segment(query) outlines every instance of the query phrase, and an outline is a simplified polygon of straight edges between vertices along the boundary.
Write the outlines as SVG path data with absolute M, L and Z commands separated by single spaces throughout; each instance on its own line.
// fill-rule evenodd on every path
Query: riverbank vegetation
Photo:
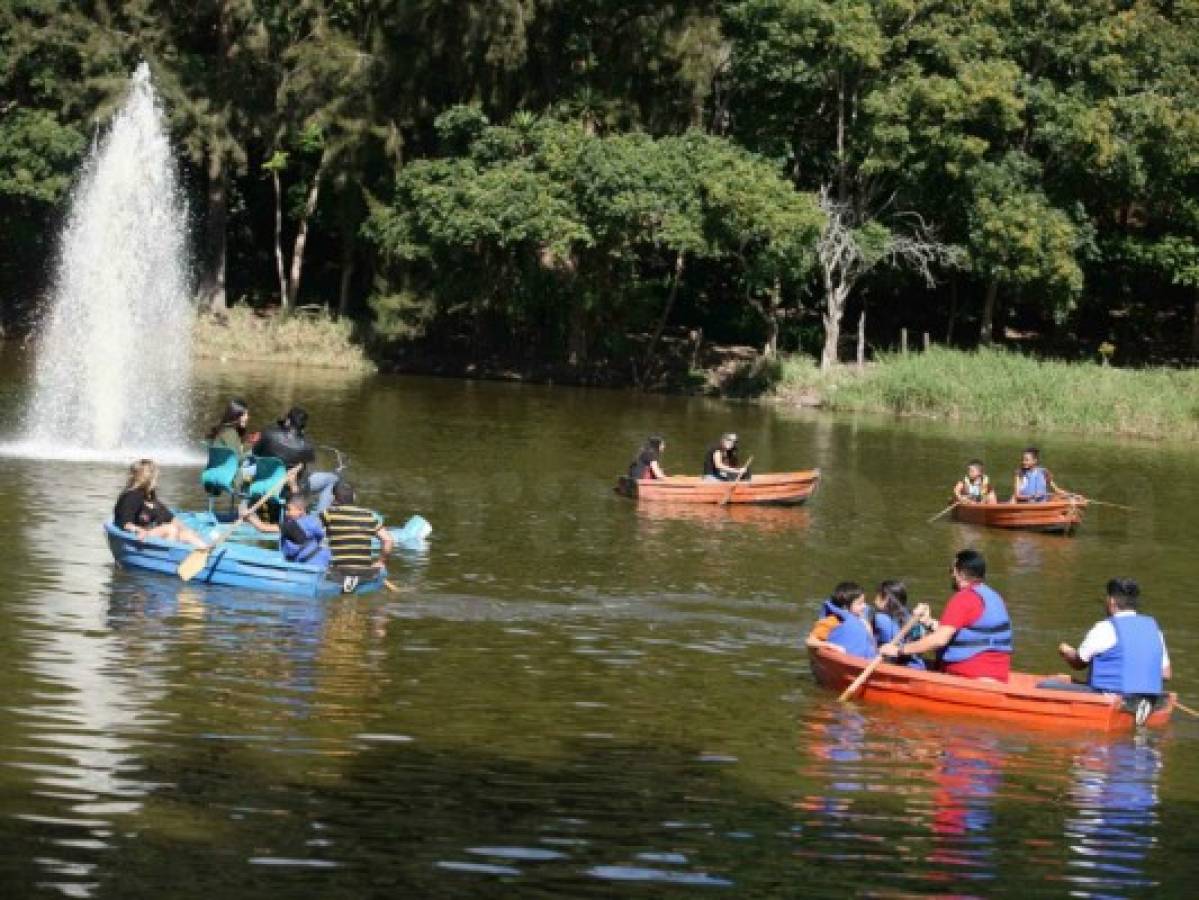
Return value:
M 1089 359 L 1105 344 L 1118 366 L 1199 359 L 1199 2 L 1006 0 L 736 0 L 725 2 L 554 0 L 382 3 L 371 0 L 217 0 L 189 5 L 156 0 L 15 0 L 0 6 L 0 327 L 17 332 L 35 323 L 72 181 L 140 59 L 148 60 L 170 122 L 195 220 L 196 286 L 201 308 L 221 315 L 234 297 L 257 309 L 322 305 L 331 319 L 353 319 L 357 336 L 380 360 L 463 356 L 524 370 L 604 371 L 609 379 L 655 386 L 673 383 L 663 352 L 668 335 L 697 335 L 698 344 L 749 344 L 765 355 L 803 350 L 831 369 L 860 330 L 868 356 L 897 347 L 902 328 L 958 348 L 1015 341 L 1028 352 Z
M 830 372 L 820 370 L 809 357 L 784 357 L 769 372 L 773 396 L 781 401 L 841 410 L 924 416 L 1027 430 L 1058 429 L 1188 441 L 1199 438 L 1199 371 L 1170 369 L 1125 370 L 1097 363 L 1046 361 L 1007 351 L 983 349 L 973 353 L 933 348 L 923 353 L 887 353 L 862 368 L 844 366 Z
M 361 343 L 355 340 L 352 323 L 348 319 L 332 320 L 322 308 L 303 309 L 288 317 L 238 306 L 219 313 L 206 313 L 197 317 L 192 345 L 195 358 L 227 362 L 271 365 L 280 367 L 340 369 L 367 373 L 375 370 Z

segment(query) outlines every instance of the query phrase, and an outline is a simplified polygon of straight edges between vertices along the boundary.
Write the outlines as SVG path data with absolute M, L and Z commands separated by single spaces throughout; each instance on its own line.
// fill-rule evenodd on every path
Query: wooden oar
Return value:
M 242 522 L 255 512 L 269 500 L 278 494 L 287 483 L 295 478 L 302 469 L 302 463 L 289 470 L 284 478 L 243 513 L 215 540 L 209 546 L 195 549 L 181 562 L 177 569 L 177 573 L 181 580 L 188 581 L 201 571 L 207 564 L 210 552 L 228 539 Z
M 1199 719 L 1199 712 L 1198 712 L 1182 703 L 1176 698 L 1174 702 L 1175 707 L 1181 710 L 1191 716 Z
M 1088 505 L 1100 505 L 1131 512 L 1138 511 L 1131 507 L 1114 503 L 1094 499 L 1079 495 L 1072 495 L 1071 499 L 1081 500 Z
M 954 502 L 943 510 L 927 520 L 927 523 L 932 523 L 946 514 L 961 504 L 962 500 L 959 499 L 954 501 Z
M 880 663 L 885 660 L 881 653 L 873 659 L 859 675 L 845 690 L 838 698 L 838 702 L 848 702 L 858 690 L 867 680 Z M 911 616 L 901 629 L 892 642 L 898 644 L 917 623 L 916 616 Z
M 721 500 L 719 504 L 721 506 L 727 505 L 730 501 L 737 485 L 741 480 L 743 476 L 753 461 L 752 454 L 747 460 L 745 465 L 739 473 L 726 494 Z

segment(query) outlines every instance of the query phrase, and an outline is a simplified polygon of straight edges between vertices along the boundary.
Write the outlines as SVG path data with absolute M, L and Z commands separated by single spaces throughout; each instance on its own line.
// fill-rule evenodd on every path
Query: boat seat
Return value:
M 287 474 L 287 469 L 283 461 L 277 457 L 255 457 L 255 468 L 254 479 L 245 491 L 245 500 L 251 506 L 274 489 L 278 485 L 285 481 Z M 283 491 L 266 505 L 272 507 L 280 506 L 280 499 L 287 491 Z
M 214 503 L 223 494 L 229 494 L 231 502 L 235 502 L 239 494 L 241 465 L 238 455 L 234 450 L 223 446 L 209 446 L 206 465 L 200 476 L 202 486 L 209 499 L 209 512 L 214 514 Z

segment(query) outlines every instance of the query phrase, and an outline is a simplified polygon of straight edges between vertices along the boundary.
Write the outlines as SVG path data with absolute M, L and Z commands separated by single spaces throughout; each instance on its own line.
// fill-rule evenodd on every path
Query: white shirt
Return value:
M 1084 663 L 1088 663 L 1096 656 L 1106 652 L 1116 646 L 1118 639 L 1115 628 L 1109 620 L 1105 619 L 1095 624 L 1085 637 L 1078 649 L 1078 656 Z M 1169 659 L 1164 640 L 1164 635 L 1162 635 L 1162 667 L 1163 673 L 1169 666 Z M 1131 610 L 1122 610 L 1115 613 L 1115 617 L 1131 616 L 1137 614 Z

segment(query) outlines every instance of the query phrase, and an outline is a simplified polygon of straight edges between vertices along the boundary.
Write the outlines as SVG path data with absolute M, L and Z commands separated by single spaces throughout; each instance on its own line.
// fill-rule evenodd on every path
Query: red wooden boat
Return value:
M 751 480 L 736 483 L 705 480 L 699 477 L 672 476 L 662 479 L 636 480 L 621 476 L 615 490 L 624 496 L 643 501 L 700 504 L 718 504 L 723 503 L 740 504 L 801 505 L 817 490 L 820 478 L 820 469 L 793 472 L 754 474 Z
M 1113 695 L 1057 690 L 1035 687 L 1045 676 L 1012 671 L 1008 683 L 966 678 L 883 663 L 876 668 L 857 694 L 859 699 L 902 709 L 986 718 L 996 723 L 1041 728 L 1108 732 L 1133 729 L 1134 715 L 1125 709 L 1122 698 Z M 826 647 L 809 647 L 808 651 L 813 673 L 818 683 L 829 689 L 842 691 L 858 676 L 869 661 Z M 1177 698 L 1171 692 L 1160 707 L 1151 713 L 1146 723 L 1150 727 L 1162 727 L 1168 722 Z
M 991 504 L 979 503 L 962 503 L 954 507 L 953 514 L 956 520 L 963 523 L 996 528 L 1017 529 L 1069 534 L 1081 525 L 1087 502 L 1084 498 L 1069 498 L 1035 502 L 1007 502 Z

